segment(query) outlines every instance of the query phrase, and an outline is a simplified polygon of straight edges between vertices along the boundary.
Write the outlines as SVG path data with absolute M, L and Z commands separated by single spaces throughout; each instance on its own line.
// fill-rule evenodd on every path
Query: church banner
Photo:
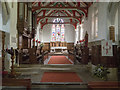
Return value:
M 105 40 L 101 42 L 102 49 L 101 47 L 102 52 L 102 56 L 113 56 L 113 54 L 112 41 L 110 40 L 106 40 L 105 42 Z

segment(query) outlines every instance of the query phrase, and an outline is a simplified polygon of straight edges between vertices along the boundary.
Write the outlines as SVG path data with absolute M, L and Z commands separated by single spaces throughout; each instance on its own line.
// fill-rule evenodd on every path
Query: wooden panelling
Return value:
M 67 43 L 65 42 L 50 42 L 50 47 L 67 47 Z
M 89 48 L 84 46 L 82 51 L 81 58 L 81 63 L 84 64 L 88 64 L 89 60 Z
M 38 63 L 36 55 L 36 48 L 30 48 L 29 51 L 29 60 L 31 64 L 35 64 Z
M 25 86 L 26 88 L 26 90 L 31 90 L 31 80 L 29 79 L 14 79 L 8 78 L 10 79 L 2 79 L 2 86 Z
M 5 58 L 5 51 L 4 53 L 5 47 L 4 49 L 5 45 L 5 32 L 2 32 L 2 70 L 3 72 L 5 68 L 4 64 Z
M 21 46 L 25 49 L 29 48 L 28 47 L 28 37 L 23 36 L 23 43 L 22 41 L 23 46 Z
M 119 87 L 120 83 L 120 82 L 115 81 L 117 82 L 113 81 L 109 81 L 107 82 L 103 81 L 101 82 L 88 82 L 88 90 L 106 90 L 104 89 L 109 90 L 119 90 L 120 86 Z
M 74 43 L 67 43 L 67 49 L 69 50 L 73 50 L 74 48 Z
M 50 51 L 50 43 L 44 43 L 43 50 L 44 51 Z
M 98 46 L 92 46 L 91 55 L 91 60 L 92 64 L 96 65 L 100 63 L 100 52 L 97 51 L 100 51 L 100 45 Z
M 118 63 L 117 58 L 117 53 L 118 55 L 117 50 L 117 45 L 113 45 L 113 56 L 101 56 L 101 45 L 96 45 L 98 46 L 94 46 L 92 47 L 92 51 L 91 60 L 92 64 L 96 65 L 99 64 L 103 65 L 107 67 L 112 67 L 110 68 L 114 67 L 117 67 L 118 66 L 117 61 Z

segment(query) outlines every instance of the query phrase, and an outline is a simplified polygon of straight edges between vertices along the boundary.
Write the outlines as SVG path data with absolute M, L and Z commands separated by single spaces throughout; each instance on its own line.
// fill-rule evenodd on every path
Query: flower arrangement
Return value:
M 98 77 L 104 79 L 102 80 L 107 80 L 107 74 L 111 73 L 108 71 L 108 68 L 106 68 L 102 65 L 98 64 L 98 65 L 94 70 L 94 75 Z
M 40 43 L 40 47 L 43 47 L 45 45 L 42 43 Z

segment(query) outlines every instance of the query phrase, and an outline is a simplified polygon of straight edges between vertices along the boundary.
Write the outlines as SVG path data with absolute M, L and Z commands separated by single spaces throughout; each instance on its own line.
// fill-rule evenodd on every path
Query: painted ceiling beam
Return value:
M 42 19 L 43 18 L 83 18 L 80 16 L 39 16 L 37 17 Z
M 48 13 L 49 14 L 54 10 L 49 10 L 46 14 L 48 17 Z
M 72 22 L 73 23 L 69 22 L 59 23 L 48 22 L 45 24 L 76 24 Z
M 36 17 L 40 19 L 39 20 L 38 22 L 43 19 L 50 18 L 62 18 L 73 19 L 77 20 L 78 23 L 81 23 L 81 18 L 83 17 L 79 16 L 81 17 L 77 16 L 40 16 Z
M 66 10 L 62 10 L 60 11 L 67 14 L 67 16 L 71 16 Z
M 37 0 L 35 0 L 32 4 L 33 7 L 37 2 Z
M 80 2 L 76 3 L 78 4 L 78 7 L 80 7 Z
M 46 6 L 49 6 L 53 4 L 55 2 L 48 2 L 50 3 Z
M 81 10 L 89 8 L 87 7 L 51 7 L 47 6 L 45 7 L 33 6 L 32 9 L 37 10 L 41 9 L 45 10 L 43 9 L 47 10 L 45 9 L 51 10 L 49 9 L 57 10 L 55 9 L 60 10 Z
M 47 16 L 53 15 L 51 14 L 53 13 L 57 10 L 52 10 Z
M 44 26 L 48 24 L 70 24 L 74 26 L 76 30 L 77 24 L 77 22 L 73 23 L 74 22 L 70 22 L 58 23 L 48 22 L 42 23 L 41 21 L 41 28 L 42 30 Z
M 41 6 L 41 2 L 38 2 L 38 6 Z
M 49 16 L 52 16 L 59 12 L 59 10 L 58 10 L 54 12 Z
M 42 14 L 40 13 L 44 11 L 42 10 L 41 10 L 36 14 L 38 15 Z

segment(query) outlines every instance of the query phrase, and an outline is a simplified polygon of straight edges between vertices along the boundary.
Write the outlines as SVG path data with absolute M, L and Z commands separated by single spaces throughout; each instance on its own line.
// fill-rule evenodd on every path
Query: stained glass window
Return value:
M 57 40 L 55 38 L 56 33 L 55 35 L 55 25 L 53 25 L 52 28 L 52 41 L 53 41 Z
M 53 24 L 52 27 L 52 41 L 59 41 L 64 42 L 64 35 L 65 31 L 64 33 L 65 29 L 64 24 Z M 54 19 L 53 22 L 54 23 L 63 23 L 64 22 L 63 19 L 62 19 L 56 18 L 58 19 Z

